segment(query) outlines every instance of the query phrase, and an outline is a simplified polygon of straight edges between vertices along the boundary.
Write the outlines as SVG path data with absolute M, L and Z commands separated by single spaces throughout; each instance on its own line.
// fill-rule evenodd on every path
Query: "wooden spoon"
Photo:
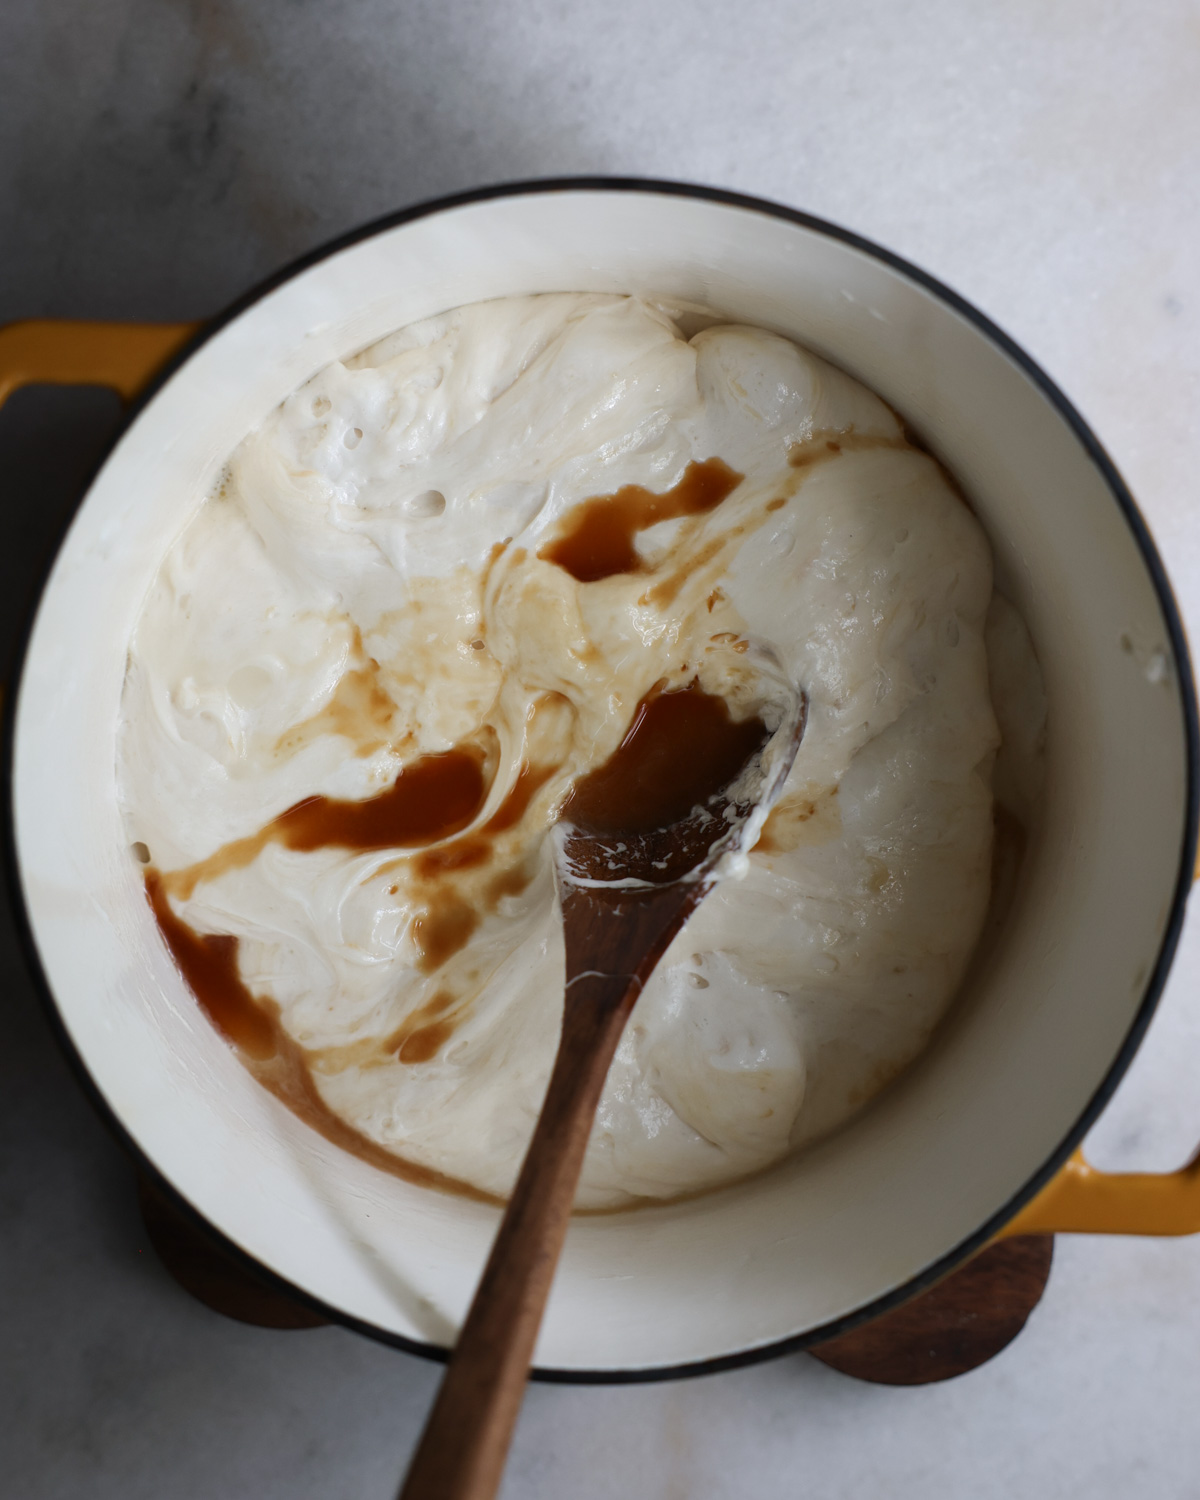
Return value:
M 792 766 L 806 722 L 805 697 L 792 691 L 778 727 L 769 736 L 761 718 L 734 723 L 725 704 L 693 688 L 647 697 L 613 760 L 577 787 L 554 833 L 566 952 L 566 989 L 561 1039 L 540 1117 L 497 1236 L 401 1494 L 401 1500 L 491 1500 L 499 1487 L 545 1305 L 565 1235 L 596 1109 L 624 1025 L 646 980 L 685 920 L 719 879 L 747 855 Z

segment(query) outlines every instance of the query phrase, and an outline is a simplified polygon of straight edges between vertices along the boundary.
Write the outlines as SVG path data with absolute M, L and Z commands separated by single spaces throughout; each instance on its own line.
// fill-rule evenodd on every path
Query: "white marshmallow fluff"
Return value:
M 861 385 L 789 341 L 757 329 L 712 323 L 689 339 L 671 310 L 628 297 L 550 294 L 467 306 L 407 328 L 311 379 L 238 447 L 222 482 L 165 555 L 131 642 L 119 745 L 119 780 L 130 845 L 144 845 L 174 914 L 198 934 L 234 937 L 237 976 L 305 1070 L 322 1105 L 362 1141 L 477 1192 L 505 1196 L 521 1163 L 554 1058 L 562 1007 L 563 953 L 549 831 L 575 780 L 610 757 L 651 688 L 721 687 L 722 647 L 750 641 L 771 650 L 810 703 L 807 729 L 786 788 L 741 879 L 724 881 L 686 924 L 641 995 L 608 1078 L 584 1169 L 578 1206 L 610 1209 L 715 1187 L 760 1169 L 844 1123 L 919 1052 L 959 987 L 990 902 L 995 797 L 1027 825 L 1039 799 L 1044 702 L 1035 656 L 1020 616 L 995 590 L 984 532 L 936 462 L 909 443 L 894 413 Z M 432 847 L 293 847 L 269 836 L 221 857 L 305 798 L 372 799 L 419 761 L 476 746 L 485 792 L 469 823 Z M 584 501 L 635 486 L 662 494 L 714 459 L 733 471 L 731 492 L 709 512 L 660 522 L 636 533 L 637 569 L 583 583 L 544 553 Z M 446 856 L 486 829 L 475 863 Z

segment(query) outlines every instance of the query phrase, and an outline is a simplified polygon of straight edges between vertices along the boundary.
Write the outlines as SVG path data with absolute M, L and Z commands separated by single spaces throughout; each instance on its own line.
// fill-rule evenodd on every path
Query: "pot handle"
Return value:
M 1073 1233 L 1178 1236 L 1200 1232 L 1200 1154 L 1175 1172 L 1112 1174 L 1096 1170 L 1078 1149 L 1054 1179 L 1001 1230 L 997 1239 L 1026 1234 Z
M 0 406 L 21 386 L 37 383 L 99 385 L 114 388 L 127 403 L 140 393 L 153 377 L 197 332 L 201 324 L 151 324 L 45 319 L 31 319 L 0 326 Z
M 1055 1233 L 1098 1233 L 1152 1236 L 1175 1236 L 1200 1233 L 1200 1150 L 1184 1167 L 1169 1173 L 1104 1173 L 1087 1162 L 1080 1147 L 1057 1174 L 996 1236 L 996 1240 L 1022 1234 Z M 1200 860 L 1193 881 L 1200 880 Z

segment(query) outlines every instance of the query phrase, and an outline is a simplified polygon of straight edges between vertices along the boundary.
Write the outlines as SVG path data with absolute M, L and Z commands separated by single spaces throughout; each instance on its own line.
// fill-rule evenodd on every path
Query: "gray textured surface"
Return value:
M 842 221 L 910 256 L 979 303 L 1049 366 L 1095 424 L 1133 484 L 1162 545 L 1193 628 L 1200 623 L 1200 255 L 1200 14 L 1193 3 L 1065 3 L 853 0 L 845 5 L 618 0 L 602 7 L 519 0 L 406 5 L 305 0 L 9 0 L 0 12 L 0 319 L 35 314 L 151 318 L 199 317 L 325 238 L 419 198 L 504 178 L 577 171 L 684 177 L 766 194 Z M 226 1323 L 188 1301 L 156 1266 L 137 1221 L 130 1170 L 90 1113 L 53 1045 L 7 931 L 0 944 L 5 1022 L 0 1071 L 0 1493 L 36 1500 L 64 1497 L 387 1497 L 434 1387 L 432 1368 L 337 1330 L 271 1334 Z M 883 1494 L 902 1497 L 1191 1497 L 1200 1492 L 1200 1242 L 1061 1241 L 1047 1298 L 1022 1338 L 992 1366 L 945 1387 L 899 1392 L 854 1384 L 802 1357 L 688 1384 L 628 1389 L 534 1388 L 527 1403 L 505 1492 L 509 1500 Z M 0 631 L 11 641 L 22 595 L 112 417 L 96 395 L 27 393 L 0 420 Z M 1159 1019 L 1121 1095 L 1095 1134 L 1092 1153 L 1107 1164 L 1172 1166 L 1200 1136 L 1200 931 L 1193 920 Z

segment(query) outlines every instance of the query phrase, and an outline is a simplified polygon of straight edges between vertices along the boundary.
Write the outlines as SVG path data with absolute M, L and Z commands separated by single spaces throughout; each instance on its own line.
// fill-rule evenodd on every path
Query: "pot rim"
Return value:
M 1113 1061 L 1074 1124 L 1033 1175 L 982 1226 L 917 1275 L 860 1308 L 813 1329 L 711 1359 L 664 1366 L 594 1370 L 533 1367 L 531 1379 L 562 1384 L 621 1384 L 654 1382 L 721 1373 L 810 1348 L 881 1316 L 934 1284 L 981 1249 L 1057 1174 L 1110 1100 L 1143 1039 L 1163 991 L 1179 941 L 1196 862 L 1200 801 L 1200 730 L 1194 674 L 1181 616 L 1164 566 L 1135 500 L 1103 446 L 1065 394 L 1024 349 L 961 295 L 904 258 L 858 234 L 822 218 L 762 198 L 704 185 L 650 178 L 607 176 L 566 176 L 499 183 L 438 197 L 372 220 L 300 256 L 260 282 L 203 325 L 161 369 L 130 406 L 104 454 L 90 474 L 71 515 L 78 513 L 117 441 L 155 395 L 205 342 L 276 288 L 323 260 L 378 234 L 445 211 L 492 200 L 571 192 L 630 193 L 699 200 L 785 221 L 864 253 L 921 287 L 973 325 L 1019 368 L 1068 426 L 1098 472 L 1127 525 L 1153 585 L 1166 626 L 1181 700 L 1186 748 L 1186 820 L 1175 887 L 1160 947 L 1134 1018 Z M 335 1324 L 406 1352 L 443 1363 L 450 1357 L 447 1348 L 394 1333 L 350 1315 L 300 1289 L 220 1233 L 152 1164 L 104 1097 L 68 1033 L 43 970 L 24 897 L 15 835 L 14 758 L 17 705 L 31 636 L 45 588 L 71 522 L 37 576 L 13 652 L 9 692 L 5 695 L 0 762 L 4 791 L 0 846 L 16 929 L 37 994 L 54 1035 L 91 1104 L 133 1162 L 200 1231 L 259 1279 Z

